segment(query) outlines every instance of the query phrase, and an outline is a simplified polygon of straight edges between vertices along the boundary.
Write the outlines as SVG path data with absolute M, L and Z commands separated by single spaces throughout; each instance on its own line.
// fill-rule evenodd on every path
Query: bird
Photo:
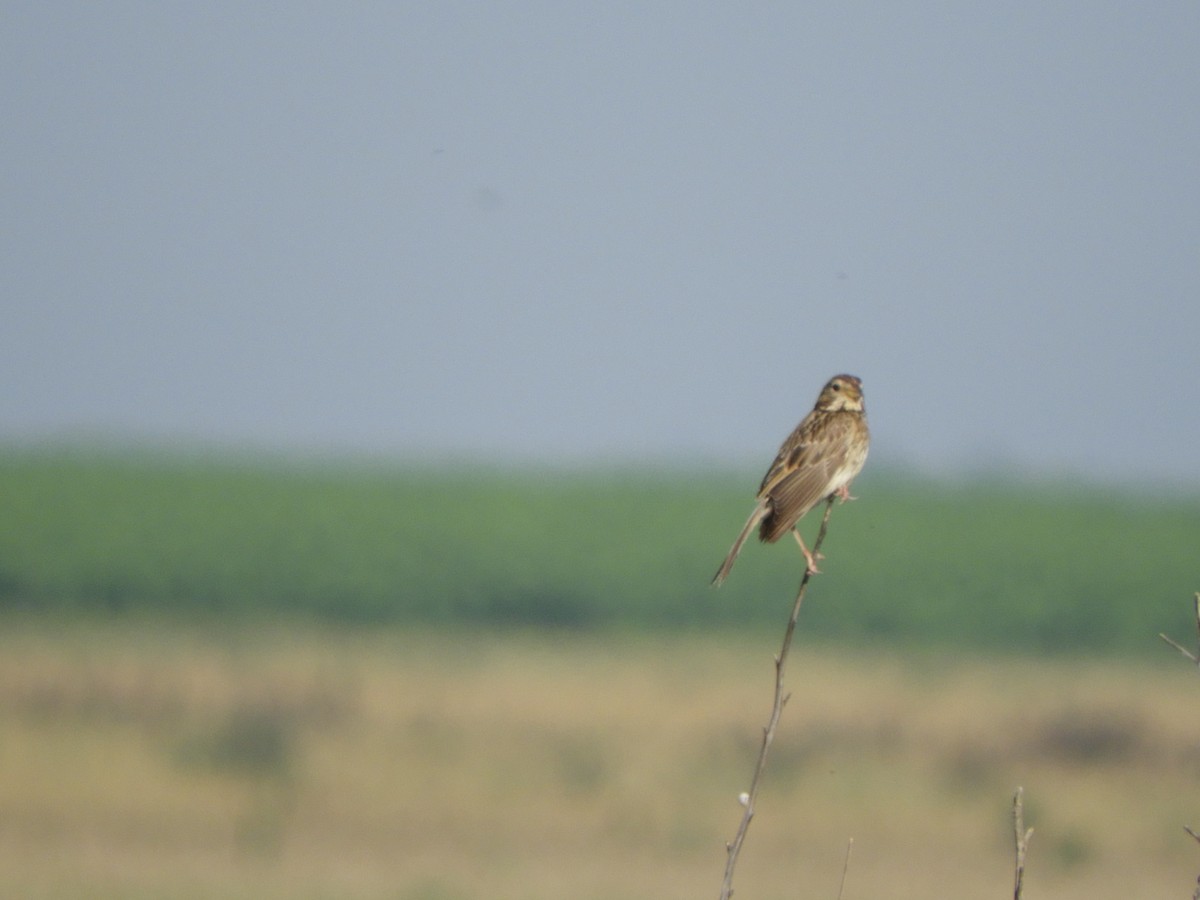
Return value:
M 844 501 L 854 499 L 849 492 L 851 482 L 861 471 L 868 456 L 869 438 L 861 380 L 855 376 L 842 374 L 833 377 L 824 386 L 813 408 L 784 441 L 763 479 L 757 495 L 757 504 L 712 580 L 713 586 L 719 586 L 727 577 L 751 530 L 758 526 L 760 541 L 773 543 L 790 530 L 795 537 L 806 560 L 806 574 L 818 574 L 817 558 L 806 546 L 797 527 L 798 521 L 820 502 L 836 495 Z

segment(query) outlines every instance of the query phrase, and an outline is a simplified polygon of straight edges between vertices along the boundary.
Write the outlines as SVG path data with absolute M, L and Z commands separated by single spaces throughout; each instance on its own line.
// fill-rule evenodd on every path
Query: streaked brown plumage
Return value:
M 716 586 L 725 580 L 751 530 L 758 525 L 761 541 L 772 543 L 789 531 L 793 533 L 805 557 L 808 573 L 817 573 L 816 559 L 805 545 L 796 525 L 799 519 L 819 503 L 833 495 L 849 500 L 849 485 L 862 469 L 868 455 L 869 437 L 860 378 L 844 374 L 833 377 L 823 388 L 814 407 L 784 442 L 761 484 L 756 506 L 712 581 Z

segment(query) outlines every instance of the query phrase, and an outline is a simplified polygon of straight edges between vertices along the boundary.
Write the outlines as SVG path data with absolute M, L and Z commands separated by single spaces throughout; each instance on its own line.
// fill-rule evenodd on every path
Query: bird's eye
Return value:
M 837 382 L 836 382 L 831 386 L 834 391 L 840 391 L 841 387 L 842 387 L 841 383 Z

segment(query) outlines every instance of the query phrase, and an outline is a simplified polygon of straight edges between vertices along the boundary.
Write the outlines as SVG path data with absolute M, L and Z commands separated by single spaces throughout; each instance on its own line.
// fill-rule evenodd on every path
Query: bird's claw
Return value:
M 811 575 L 822 574 L 817 565 L 817 560 L 824 559 L 825 555 L 817 551 L 815 554 L 810 552 L 805 552 L 806 564 L 806 574 Z

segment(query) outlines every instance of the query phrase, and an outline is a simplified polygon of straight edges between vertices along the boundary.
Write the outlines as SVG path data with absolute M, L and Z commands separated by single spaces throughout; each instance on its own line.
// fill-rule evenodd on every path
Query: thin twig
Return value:
M 775 680 L 773 706 L 767 725 L 763 728 L 763 738 L 749 791 L 741 795 L 740 800 L 744 809 L 740 823 L 734 838 L 727 846 L 727 861 L 720 900 L 728 900 L 733 894 L 732 882 L 736 865 L 750 822 L 754 815 L 756 798 L 769 751 L 785 704 L 788 698 L 783 689 L 784 672 L 798 616 L 812 574 L 807 568 L 801 581 L 784 635 L 781 650 L 775 658 Z M 815 558 L 825 537 L 834 499 L 829 496 L 818 535 L 812 549 Z
M 1200 844 L 1200 835 L 1198 833 L 1188 826 L 1184 826 L 1184 830 L 1194 839 Z M 1193 894 L 1192 900 L 1200 900 L 1200 876 L 1197 879 L 1197 887 Z
M 1193 653 L 1165 634 L 1160 633 L 1159 637 L 1178 651 L 1196 665 L 1200 667 L 1200 591 L 1194 595 L 1194 614 L 1197 630 L 1197 651 Z
M 1193 599 L 1193 605 L 1194 615 L 1197 627 L 1197 643 L 1198 651 L 1200 651 L 1200 592 L 1195 592 Z
M 1025 829 L 1023 814 L 1023 787 L 1018 787 L 1014 795 L 1013 804 L 1013 812 L 1016 860 L 1015 865 L 1014 900 L 1021 900 L 1022 894 L 1025 862 L 1029 841 L 1033 833 L 1033 827 Z
M 836 900 L 842 900 L 844 890 L 846 882 L 854 840 L 851 836 L 848 841 L 842 875 Z
M 1200 660 L 1197 656 L 1164 633 L 1159 633 L 1159 638 L 1177 650 L 1194 664 L 1200 665 Z
M 1173 647 L 1193 663 L 1200 667 L 1200 592 L 1195 592 L 1193 600 L 1193 608 L 1197 631 L 1197 649 L 1195 653 L 1191 652 L 1165 634 L 1160 633 L 1159 637 L 1168 644 Z M 1188 826 L 1184 826 L 1184 830 L 1200 844 L 1200 834 Z M 1200 877 L 1197 877 L 1197 886 L 1192 896 L 1192 900 L 1200 900 Z

